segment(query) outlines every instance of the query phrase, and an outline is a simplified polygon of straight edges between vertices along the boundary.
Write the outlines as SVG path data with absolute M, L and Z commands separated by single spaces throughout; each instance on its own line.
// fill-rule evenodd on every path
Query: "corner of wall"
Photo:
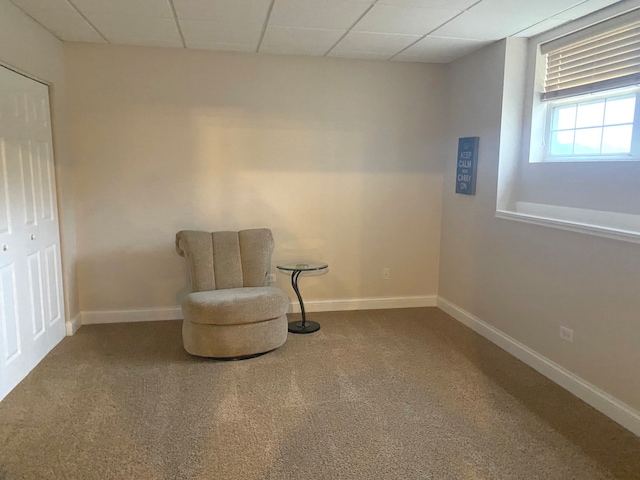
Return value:
M 518 167 L 522 158 L 522 140 L 527 64 L 527 39 L 511 37 L 505 40 L 505 51 L 503 85 L 502 108 L 500 130 L 500 143 L 498 169 L 498 183 L 496 205 L 496 210 L 506 210 L 513 202 L 513 192 L 517 189 Z

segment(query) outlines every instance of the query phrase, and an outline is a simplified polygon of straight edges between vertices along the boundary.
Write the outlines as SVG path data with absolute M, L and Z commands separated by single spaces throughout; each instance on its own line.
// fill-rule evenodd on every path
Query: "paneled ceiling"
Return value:
M 448 63 L 496 40 L 511 36 L 529 37 L 617 2 L 619 0 L 10 0 L 17 6 L 61 40 L 69 41 L 267 53 L 424 62 Z

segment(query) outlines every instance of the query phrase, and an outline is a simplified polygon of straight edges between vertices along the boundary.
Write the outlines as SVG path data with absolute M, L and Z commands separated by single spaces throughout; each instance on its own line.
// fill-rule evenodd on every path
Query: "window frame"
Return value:
M 640 161 L 640 86 L 633 86 L 608 90 L 595 93 L 566 97 L 555 100 L 540 101 L 541 107 L 545 109 L 544 116 L 545 120 L 544 125 L 543 156 L 541 160 L 529 159 L 529 163 L 543 162 L 547 163 L 558 162 L 570 162 L 574 163 L 585 162 L 595 162 Z M 586 102 L 619 97 L 629 96 L 634 93 L 636 98 L 632 132 L 631 148 L 629 153 L 588 155 L 584 154 L 554 155 L 550 153 L 554 109 L 558 107 Z

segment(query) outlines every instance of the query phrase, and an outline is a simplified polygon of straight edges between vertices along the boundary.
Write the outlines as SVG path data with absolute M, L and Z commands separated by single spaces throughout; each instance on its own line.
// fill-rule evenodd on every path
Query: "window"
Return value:
M 505 68 L 496 209 L 496 217 L 625 241 L 640 243 L 640 205 L 637 186 L 640 182 L 640 8 L 627 2 L 617 2 L 608 7 L 530 38 L 525 45 L 515 39 L 505 44 Z
M 549 130 L 547 159 L 560 161 L 575 158 L 598 160 L 613 160 L 638 159 L 638 152 L 634 151 L 638 142 L 634 141 L 634 135 L 640 133 L 640 126 L 634 129 L 634 120 L 637 116 L 636 109 L 639 103 L 637 90 L 631 93 L 606 92 L 603 96 L 583 96 L 562 101 L 551 102 L 548 108 L 550 117 L 547 121 Z
M 540 50 L 544 57 L 544 83 L 540 98 L 541 106 L 546 112 L 543 161 L 603 161 L 640 160 L 640 87 L 640 15 L 634 14 L 620 16 L 543 44 Z

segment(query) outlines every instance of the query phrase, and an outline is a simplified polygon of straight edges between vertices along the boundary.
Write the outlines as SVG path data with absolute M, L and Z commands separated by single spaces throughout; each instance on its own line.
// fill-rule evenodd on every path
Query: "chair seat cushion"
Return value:
M 197 324 L 230 325 L 254 323 L 278 318 L 286 313 L 289 303 L 289 299 L 281 289 L 274 287 L 244 287 L 190 293 L 182 304 L 184 319 Z

